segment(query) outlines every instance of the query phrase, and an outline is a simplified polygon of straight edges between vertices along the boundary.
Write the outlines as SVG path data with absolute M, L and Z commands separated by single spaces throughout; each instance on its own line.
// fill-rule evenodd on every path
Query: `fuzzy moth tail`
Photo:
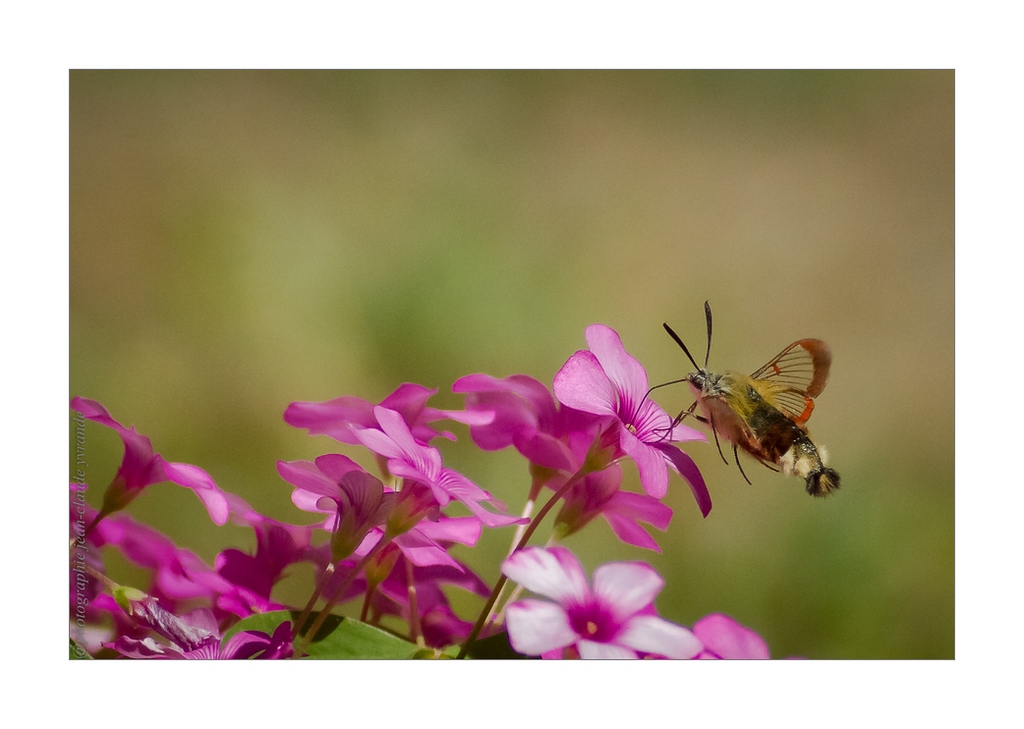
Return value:
M 824 467 L 810 473 L 807 478 L 806 483 L 806 489 L 809 494 L 816 497 L 826 497 L 840 488 L 840 478 L 838 473 L 830 468 Z

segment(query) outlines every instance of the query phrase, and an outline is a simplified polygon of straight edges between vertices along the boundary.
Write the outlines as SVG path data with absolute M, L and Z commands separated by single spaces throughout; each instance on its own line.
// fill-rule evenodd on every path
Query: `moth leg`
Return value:
M 692 416 L 701 421 L 707 423 L 706 419 L 699 415 L 694 415 L 694 411 L 697 405 L 697 400 L 686 410 L 681 412 L 673 421 L 670 428 L 673 428 L 681 422 L 688 415 Z
M 769 463 L 767 461 L 759 460 L 760 463 L 770 470 L 774 472 L 779 473 L 780 469 L 773 466 Z
M 727 466 L 729 462 L 722 451 L 719 440 L 717 436 L 717 430 L 714 424 L 713 417 L 710 420 L 710 426 L 713 433 L 718 451 L 723 460 L 723 461 Z M 734 448 L 735 451 L 735 445 Z
M 746 475 L 742 467 L 739 457 L 738 456 L 737 447 L 734 443 L 733 449 L 734 457 L 736 461 L 738 467 L 741 473 L 748 485 L 752 485 L 752 483 Z

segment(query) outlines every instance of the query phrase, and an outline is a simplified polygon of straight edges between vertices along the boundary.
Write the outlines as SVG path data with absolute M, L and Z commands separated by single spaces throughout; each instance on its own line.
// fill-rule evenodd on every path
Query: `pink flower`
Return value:
M 577 470 L 605 419 L 570 408 L 560 407 L 549 389 L 534 378 L 524 375 L 514 375 L 501 379 L 484 374 L 473 374 L 461 378 L 454 383 L 452 391 L 466 394 L 467 411 L 492 416 L 488 422 L 469 427 L 475 444 L 485 450 L 499 450 L 512 445 L 534 465 L 553 472 L 563 472 L 568 476 Z
M 741 625 L 731 618 L 722 614 L 711 614 L 698 621 L 694 626 L 693 631 L 705 647 L 698 658 L 725 659 L 770 659 L 769 650 L 766 643 L 757 633 Z
M 288 462 L 278 461 L 278 470 L 284 479 L 296 486 L 292 497 L 297 506 L 307 511 L 326 512 L 330 515 L 324 527 L 332 532 L 332 561 L 337 562 L 353 553 L 370 530 L 386 521 L 397 495 L 345 456 L 337 454 L 327 454 L 317 458 L 315 463 L 304 461 Z
M 119 600 L 121 606 L 137 625 L 152 631 L 170 642 L 166 646 L 147 636 L 141 640 L 123 635 L 107 646 L 127 657 L 139 659 L 278 659 L 292 657 L 292 639 L 291 624 L 288 620 L 279 624 L 272 636 L 260 631 L 239 631 L 222 646 L 220 632 L 215 617 L 208 609 L 199 608 L 179 617 L 163 609 L 156 599 L 134 590 L 124 590 Z
M 71 402 L 71 407 L 88 419 L 114 429 L 121 437 L 125 450 L 119 470 L 104 496 L 104 502 L 100 513 L 104 516 L 124 508 L 147 486 L 164 481 L 170 481 L 193 491 L 203 503 L 215 525 L 223 525 L 228 521 L 229 507 L 225 495 L 216 485 L 212 477 L 202 469 L 189 464 L 168 462 L 154 452 L 149 438 L 136 432 L 134 427 L 126 428 L 114 419 L 99 402 L 75 396 Z
M 522 523 L 527 520 L 486 511 L 480 502 L 489 502 L 504 511 L 504 505 L 463 475 L 443 467 L 440 452 L 417 441 L 401 415 L 378 405 L 373 411 L 380 428 L 353 428 L 353 433 L 360 443 L 375 453 L 386 458 L 388 471 L 395 476 L 424 484 L 429 487 L 440 507 L 444 507 L 453 499 L 463 502 L 469 509 L 485 526 L 496 527 Z
M 620 490 L 622 469 L 613 464 L 604 470 L 587 475 L 582 481 L 574 485 L 565 495 L 564 504 L 555 521 L 555 530 L 561 539 L 578 531 L 599 515 L 604 517 L 617 537 L 625 543 L 661 552 L 656 542 L 639 523 L 647 523 L 661 530 L 667 529 L 673 512 L 670 508 L 651 496 Z
M 245 618 L 254 613 L 282 609 L 283 606 L 269 599 L 269 590 L 256 592 L 243 585 L 235 584 L 207 564 L 197 555 L 189 550 L 177 547 L 168 537 L 153 529 L 135 521 L 125 514 L 119 514 L 99 522 L 89 540 L 98 547 L 109 545 L 117 547 L 128 560 L 152 572 L 152 580 L 148 591 L 173 610 L 178 604 L 197 599 L 209 600 L 218 610 Z
M 517 551 L 504 561 L 502 570 L 506 576 L 533 592 L 549 598 L 554 602 L 532 599 L 517 601 L 506 609 L 508 633 L 512 647 L 518 652 L 529 655 L 541 655 L 574 647 L 581 658 L 637 658 L 639 653 L 659 655 L 671 658 L 692 658 L 702 650 L 701 642 L 687 629 L 664 620 L 656 615 L 652 602 L 663 586 L 663 580 L 648 564 L 633 562 L 607 563 L 594 570 L 592 588 L 577 558 L 564 547 L 530 548 Z
M 474 443 L 485 449 L 495 450 L 512 445 L 530 460 L 534 486 L 531 498 L 536 498 L 542 484 L 557 489 L 582 466 L 602 425 L 606 425 L 608 419 L 559 405 L 548 389 L 540 382 L 525 375 L 512 375 L 501 380 L 481 373 L 460 378 L 453 386 L 453 391 L 466 393 L 468 411 L 494 412 L 493 420 L 485 425 L 470 427 Z M 561 537 L 576 533 L 598 515 L 604 516 L 617 536 L 626 543 L 660 551 L 654 539 L 638 524 L 642 521 L 663 530 L 667 528 L 673 511 L 652 497 L 620 490 L 622 471 L 616 463 L 590 474 L 564 494 L 565 503 L 556 519 L 556 529 Z
M 382 487 L 379 481 L 365 472 L 353 461 L 342 455 L 328 454 L 317 458 L 315 462 L 304 461 L 278 462 L 278 470 L 281 476 L 295 487 L 292 498 L 295 505 L 306 511 L 329 514 L 321 528 L 333 533 L 332 544 L 343 539 L 352 551 L 342 555 L 336 547 L 332 561 L 337 562 L 353 552 L 362 557 L 389 531 L 396 545 L 414 564 L 422 566 L 443 565 L 458 567 L 458 563 L 448 554 L 448 545 L 455 543 L 473 546 L 481 534 L 481 521 L 475 516 L 454 518 L 440 515 L 436 499 L 428 488 L 416 482 L 407 482 L 401 493 Z M 342 517 L 341 525 L 336 526 L 339 513 Z M 377 488 L 383 489 L 378 499 Z
M 341 442 L 355 445 L 359 443 L 351 428 L 375 428 L 380 427 L 374 415 L 375 405 L 358 397 L 340 397 L 329 401 L 319 403 L 307 402 L 295 402 L 290 404 L 284 414 L 285 421 L 295 427 L 307 429 L 310 435 L 327 435 Z M 417 440 L 426 443 L 439 435 L 454 440 L 454 436 L 448 432 L 439 432 L 427 424 L 442 419 L 450 419 L 472 425 L 481 424 L 488 419 L 486 415 L 456 411 L 446 411 L 426 407 L 426 402 L 437 390 L 406 382 L 380 402 L 380 406 L 399 413 Z
M 256 552 L 252 555 L 237 549 L 225 549 L 216 556 L 214 564 L 218 574 L 239 589 L 239 595 L 254 594 L 269 604 L 273 587 L 285 576 L 286 569 L 293 564 L 306 561 L 322 567 L 326 560 L 321 554 L 322 550 L 312 546 L 313 526 L 298 526 L 282 523 L 260 514 L 239 497 L 229 493 L 228 497 L 231 507 L 233 521 L 254 530 L 256 538 Z M 219 603 L 222 608 L 237 615 L 245 615 L 251 612 L 244 603 L 227 594 L 221 596 Z
M 643 488 L 651 497 L 662 498 L 668 490 L 668 467 L 681 474 L 687 481 L 703 515 L 707 516 L 711 508 L 711 501 L 705 482 L 693 460 L 670 442 L 704 440 L 703 434 L 684 425 L 672 426 L 672 420 L 665 411 L 647 397 L 648 383 L 646 372 L 640 363 L 626 352 L 617 333 L 607 326 L 597 324 L 587 327 L 586 337 L 590 351 L 580 350 L 571 356 L 556 375 L 554 381 L 555 396 L 566 406 L 596 415 L 611 417 L 618 426 L 618 454 L 629 456 L 636 462 Z

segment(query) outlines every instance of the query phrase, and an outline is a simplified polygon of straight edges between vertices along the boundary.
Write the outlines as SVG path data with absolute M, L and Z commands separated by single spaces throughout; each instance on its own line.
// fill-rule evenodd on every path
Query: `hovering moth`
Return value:
M 682 349 L 696 369 L 685 377 L 696 400 L 677 420 L 691 414 L 698 405 L 703 414 L 695 417 L 711 426 L 717 444 L 719 436 L 733 444 L 733 453 L 742 476 L 750 483 L 740 464 L 737 449 L 741 448 L 770 469 L 805 479 L 807 493 L 817 497 L 828 496 L 840 487 L 838 472 L 825 466 L 826 452 L 811 440 L 806 424 L 814 409 L 814 399 L 824 390 L 830 370 L 831 353 L 827 343 L 817 339 L 802 339 L 792 343 L 751 375 L 730 371 L 715 375 L 707 369 L 711 341 L 712 319 L 710 305 L 705 302 L 708 336 L 708 344 L 704 367 L 698 365 L 683 342 L 667 323 L 662 326 Z

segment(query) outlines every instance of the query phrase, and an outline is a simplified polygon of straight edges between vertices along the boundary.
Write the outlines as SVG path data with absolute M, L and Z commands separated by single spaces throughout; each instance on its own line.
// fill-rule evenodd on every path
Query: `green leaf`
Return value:
M 295 618 L 291 612 L 282 610 L 273 612 L 253 615 L 230 627 L 225 633 L 221 642 L 221 648 L 225 645 L 229 638 L 241 631 L 256 631 L 272 635 L 278 626 L 285 621 L 291 621 Z
M 502 632 L 484 639 L 475 641 L 467 651 L 468 658 L 483 659 L 526 659 L 531 657 L 516 652 L 511 646 L 506 632 Z
M 308 657 L 318 659 L 410 659 L 420 648 L 414 644 L 377 627 L 353 619 L 330 615 L 325 620 L 307 649 Z M 270 634 L 285 620 L 293 621 L 298 618 L 299 612 L 279 611 L 249 617 L 229 629 L 224 636 L 224 642 L 240 630 L 255 630 Z M 311 624 L 316 616 L 314 612 L 306 623 Z

